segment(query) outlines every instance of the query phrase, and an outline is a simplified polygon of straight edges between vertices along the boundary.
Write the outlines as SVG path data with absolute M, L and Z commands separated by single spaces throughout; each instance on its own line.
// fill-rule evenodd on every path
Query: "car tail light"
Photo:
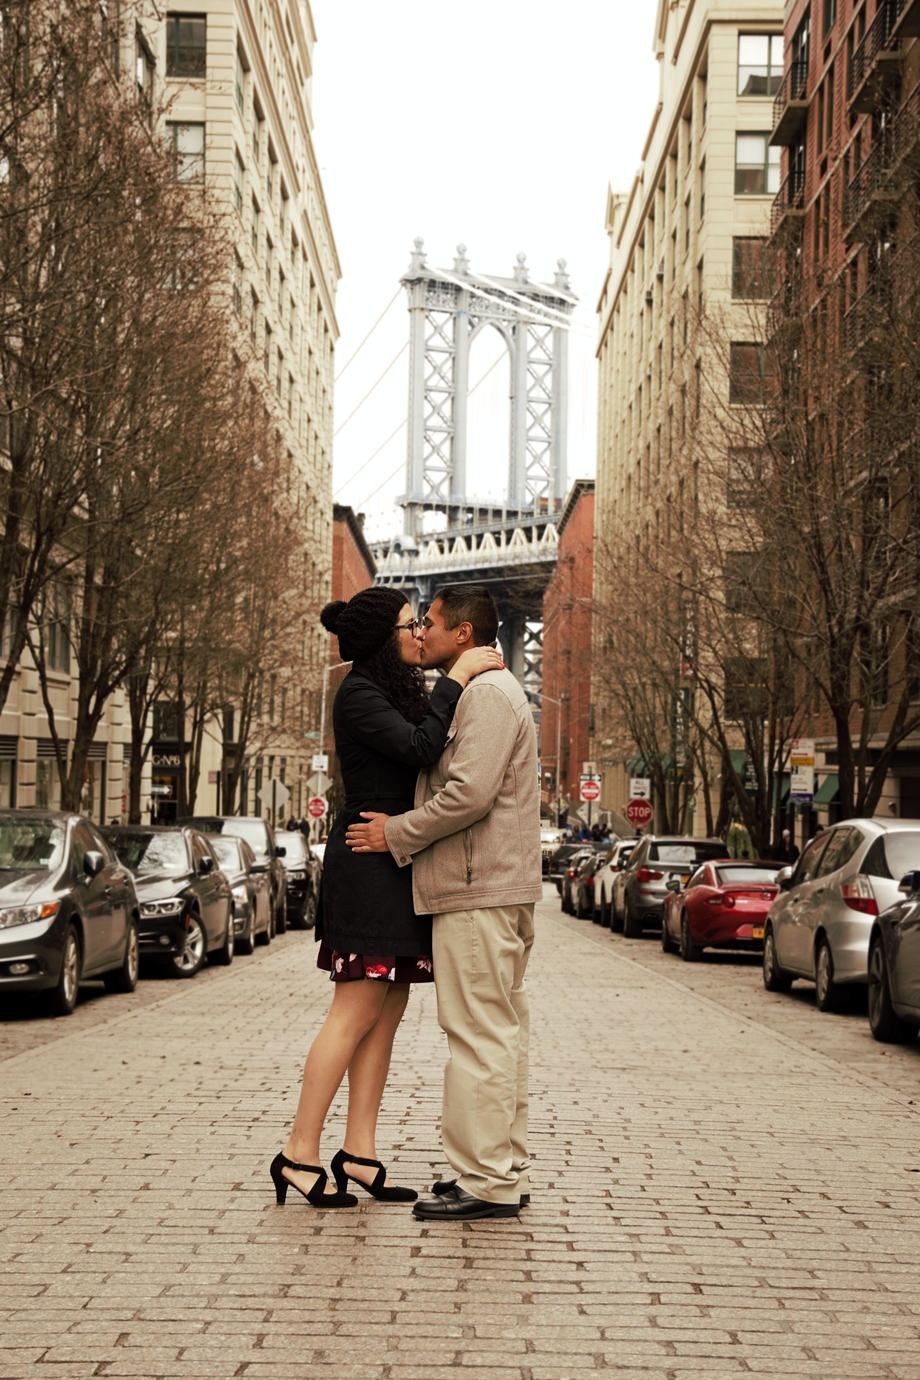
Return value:
M 841 895 L 847 907 L 864 914 L 875 916 L 879 914 L 878 905 L 867 877 L 859 875 L 852 880 L 841 885 Z
M 707 898 L 708 905 L 732 908 L 736 905 L 736 899 L 734 895 L 730 894 L 726 894 Z
M 643 883 L 660 880 L 664 877 L 664 872 L 651 869 L 644 866 L 637 871 L 636 878 L 638 882 Z
M 572 880 L 576 874 L 576 869 L 567 869 L 567 877 Z
M 584 880 L 584 885 L 587 887 L 593 887 L 595 879 L 593 875 L 588 875 Z

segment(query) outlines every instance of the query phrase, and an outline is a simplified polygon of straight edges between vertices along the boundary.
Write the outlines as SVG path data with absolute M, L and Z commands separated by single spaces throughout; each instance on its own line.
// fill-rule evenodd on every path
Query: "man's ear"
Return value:
M 471 623 L 463 621 L 455 629 L 457 636 L 458 645 L 475 645 L 473 642 L 473 629 Z

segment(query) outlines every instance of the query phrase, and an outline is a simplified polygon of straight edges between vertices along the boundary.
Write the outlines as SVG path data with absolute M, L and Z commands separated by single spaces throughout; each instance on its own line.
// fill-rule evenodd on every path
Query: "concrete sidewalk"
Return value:
M 920 1379 L 920 1101 L 880 1084 L 682 984 L 680 966 L 654 971 L 630 960 L 593 927 L 561 921 L 554 893 L 541 908 L 530 984 L 534 1003 L 533 1206 L 515 1220 L 439 1226 L 417 1223 L 406 1208 L 363 1199 L 355 1211 L 318 1213 L 294 1195 L 277 1208 L 267 1166 L 286 1135 L 306 1048 L 328 1005 L 328 981 L 316 972 L 310 935 L 266 953 L 257 964 L 240 958 L 218 981 L 163 986 L 160 999 L 106 1023 L 84 1028 L 0 1063 L 0 1269 L 0 1377 L 11 1380 L 50 1376 L 243 1377 L 254 1380 L 443 1380 L 468 1367 L 485 1380 L 585 1380 L 610 1374 L 637 1380 L 757 1375 Z M 397 1181 L 423 1187 L 444 1169 L 436 1130 L 445 1045 L 434 1018 L 433 991 L 417 989 L 399 1039 L 378 1147 Z M 340 1144 L 340 1120 L 323 1147 L 326 1165 Z

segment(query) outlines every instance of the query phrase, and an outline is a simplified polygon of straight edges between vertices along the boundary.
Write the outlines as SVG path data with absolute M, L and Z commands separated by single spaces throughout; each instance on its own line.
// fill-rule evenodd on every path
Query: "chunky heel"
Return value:
M 415 1202 L 418 1197 L 417 1191 L 407 1188 L 385 1186 L 387 1172 L 385 1167 L 380 1161 L 351 1155 L 342 1149 L 334 1156 L 331 1167 L 338 1188 L 342 1193 L 347 1187 L 349 1178 L 379 1201 L 398 1202 Z M 347 1172 L 344 1166 L 346 1162 L 374 1168 L 378 1171 L 372 1183 L 368 1184 Z
M 279 1205 L 285 1204 L 288 1188 L 292 1187 L 302 1194 L 312 1206 L 320 1208 L 341 1208 L 357 1206 L 358 1200 L 356 1196 L 343 1190 L 339 1185 L 337 1175 L 336 1180 L 339 1191 L 330 1195 L 324 1192 L 328 1177 L 326 1171 L 320 1166 L 301 1164 L 290 1160 L 280 1152 L 271 1163 L 270 1172 L 276 1191 L 276 1200 Z M 281 1173 L 284 1168 L 317 1174 L 317 1180 L 307 1193 Z

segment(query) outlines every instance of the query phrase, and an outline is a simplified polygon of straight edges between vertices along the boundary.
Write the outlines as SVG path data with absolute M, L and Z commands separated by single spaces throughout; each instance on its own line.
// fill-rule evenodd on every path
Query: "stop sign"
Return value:
M 580 794 L 582 801 L 591 802 L 598 800 L 601 793 L 600 783 L 595 780 L 584 780 L 580 786 Z
M 317 796 L 310 799 L 308 803 L 308 813 L 311 818 L 320 819 L 325 816 L 327 809 L 327 801 L 322 797 Z
M 633 827 L 646 827 L 653 818 L 653 808 L 650 801 L 639 798 L 629 800 L 625 810 L 626 818 Z

